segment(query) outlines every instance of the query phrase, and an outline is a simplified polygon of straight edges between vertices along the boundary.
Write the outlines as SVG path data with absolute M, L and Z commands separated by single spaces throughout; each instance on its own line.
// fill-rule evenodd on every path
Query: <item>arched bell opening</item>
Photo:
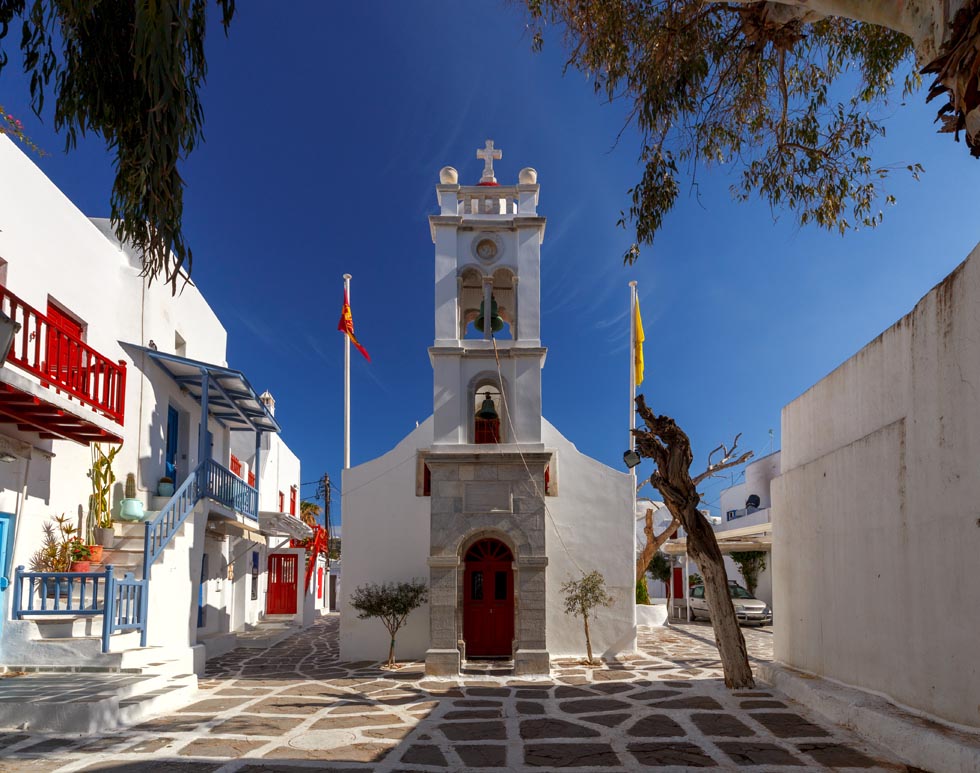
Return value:
M 513 552 L 503 541 L 493 538 L 482 538 L 471 545 L 464 554 L 463 589 L 463 638 L 467 658 L 512 658 L 515 632 L 514 563 Z
M 492 276 L 493 296 L 497 303 L 497 312 L 503 324 L 499 332 L 494 332 L 494 337 L 500 340 L 516 339 L 517 320 L 516 311 L 516 279 L 513 272 L 509 268 L 501 267 L 494 271 Z
M 506 404 L 495 372 L 482 372 L 470 381 L 468 415 L 470 427 L 469 442 L 479 444 L 507 442 L 507 425 Z
M 473 443 L 478 444 L 497 444 L 503 442 L 501 417 L 502 413 L 502 397 L 499 387 L 491 382 L 478 387 L 474 392 L 473 399 Z
M 489 278 L 473 267 L 467 267 L 461 271 L 459 276 L 458 299 L 459 311 L 458 317 L 460 326 L 459 335 L 460 339 L 484 339 L 484 320 L 489 316 L 492 336 L 499 340 L 513 339 L 516 326 L 515 304 L 516 298 L 516 282 L 512 271 L 505 268 L 497 269 Z M 486 285 L 490 288 L 490 308 L 488 313 L 486 307 Z

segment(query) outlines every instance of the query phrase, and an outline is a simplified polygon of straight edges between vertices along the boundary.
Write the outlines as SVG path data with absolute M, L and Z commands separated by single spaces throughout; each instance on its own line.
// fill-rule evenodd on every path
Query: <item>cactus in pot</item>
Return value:
M 111 467 L 113 461 L 122 446 L 112 447 L 106 454 L 98 443 L 92 445 L 92 465 L 88 475 L 92 482 L 92 494 L 89 501 L 89 507 L 94 519 L 94 526 L 95 542 L 105 547 L 112 547 L 114 535 L 110 503 L 111 488 L 116 479 Z
M 142 521 L 144 513 L 144 505 L 142 500 L 136 498 L 136 482 L 134 473 L 128 473 L 126 478 L 125 489 L 125 497 L 120 503 L 120 511 L 119 518 L 128 521 Z

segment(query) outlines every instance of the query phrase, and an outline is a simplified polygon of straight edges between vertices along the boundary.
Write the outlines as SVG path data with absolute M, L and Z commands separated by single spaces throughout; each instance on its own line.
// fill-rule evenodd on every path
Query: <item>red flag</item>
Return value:
M 351 310 L 346 289 L 344 290 L 344 299 L 341 316 L 338 325 L 338 330 L 346 334 L 350 340 L 361 354 L 370 362 L 371 360 L 370 355 L 358 341 L 355 336 Z

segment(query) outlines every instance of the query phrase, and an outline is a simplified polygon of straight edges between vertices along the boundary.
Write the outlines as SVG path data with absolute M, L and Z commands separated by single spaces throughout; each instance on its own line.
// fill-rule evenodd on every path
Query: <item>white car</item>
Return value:
M 772 623 L 772 612 L 767 604 L 751 595 L 748 590 L 731 581 L 728 586 L 733 603 L 737 619 L 739 623 L 764 625 Z M 702 618 L 706 619 L 710 617 L 708 603 L 705 597 L 705 589 L 703 585 L 697 585 L 690 588 L 690 617 L 692 621 Z

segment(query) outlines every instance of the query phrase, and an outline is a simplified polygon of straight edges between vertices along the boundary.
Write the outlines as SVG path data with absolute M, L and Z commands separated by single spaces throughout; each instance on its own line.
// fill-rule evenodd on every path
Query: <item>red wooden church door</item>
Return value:
M 295 614 L 297 610 L 298 563 L 296 555 L 284 555 L 274 554 L 269 556 L 268 569 L 267 614 Z
M 513 558 L 509 549 L 501 542 L 490 538 L 475 543 L 466 554 L 464 577 L 464 637 L 467 657 L 511 657 L 514 632 Z

